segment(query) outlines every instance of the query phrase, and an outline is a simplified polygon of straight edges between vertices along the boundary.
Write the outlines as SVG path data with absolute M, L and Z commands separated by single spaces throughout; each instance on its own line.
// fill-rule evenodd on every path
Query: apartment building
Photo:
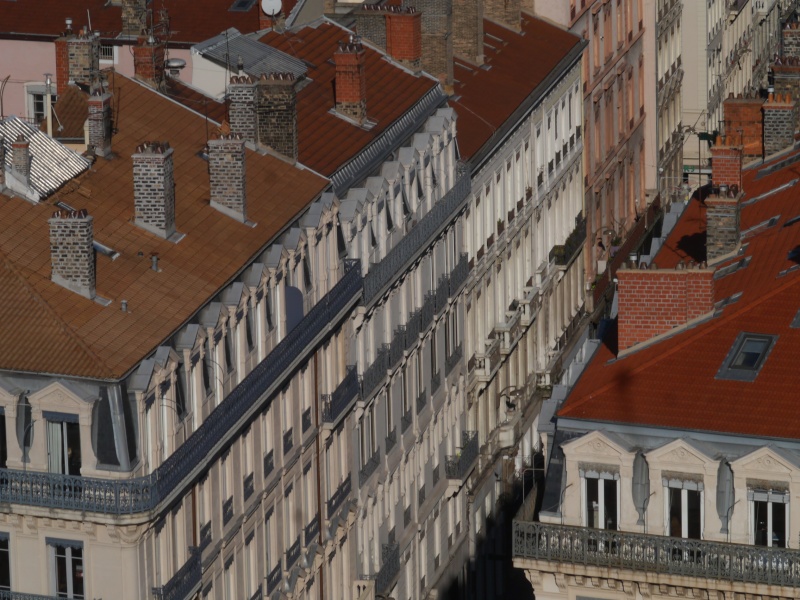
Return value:
M 679 0 L 658 0 L 655 4 L 656 51 L 657 103 L 658 188 L 668 200 L 684 200 L 684 193 L 681 188 L 683 181 L 683 128 L 681 109 L 682 85 L 684 71 L 681 38 L 683 2 Z
M 541 430 L 548 463 L 539 513 L 531 501 L 514 522 L 515 565 L 526 572 L 538 598 L 701 597 L 733 598 L 750 596 L 797 597 L 798 532 L 794 506 L 799 435 L 791 392 L 798 383 L 792 367 L 798 341 L 797 229 L 794 170 L 800 157 L 793 148 L 792 102 L 771 100 L 764 105 L 764 138 L 782 137 L 782 157 L 742 169 L 743 148 L 720 139 L 713 148 L 713 189 L 705 198 L 693 197 L 654 257 L 618 270 L 618 312 L 603 341 L 589 342 L 574 364 L 582 373 L 573 372 L 554 393 Z M 752 410 L 769 397 L 769 411 Z

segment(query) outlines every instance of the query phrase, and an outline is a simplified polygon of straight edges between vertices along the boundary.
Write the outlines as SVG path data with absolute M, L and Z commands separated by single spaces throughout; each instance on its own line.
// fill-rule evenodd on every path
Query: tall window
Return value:
M 79 426 L 77 415 L 55 415 L 51 417 L 45 414 L 47 421 L 48 466 L 51 473 L 58 473 L 72 475 L 80 475 L 81 463 L 81 452 Z M 53 419 L 54 416 L 60 420 Z
M 179 363 L 176 368 L 175 373 L 175 378 L 174 399 L 176 412 L 179 418 L 183 418 L 187 414 L 186 403 L 186 396 L 185 373 L 183 363 Z
M 584 521 L 587 527 L 601 529 L 617 530 L 619 519 L 619 473 L 593 472 L 586 472 L 583 478 L 584 512 Z
M 748 495 L 752 536 L 752 543 L 761 546 L 785 548 L 788 537 L 788 508 L 789 496 L 788 492 L 779 491 L 749 490 Z
M 49 541 L 51 548 L 51 554 L 54 565 L 54 575 L 56 594 L 57 598 L 63 598 L 84 599 L 84 581 L 83 548 L 82 543 L 60 541 Z
M 702 535 L 703 507 L 703 484 L 695 482 L 670 480 L 667 484 L 666 495 L 667 509 L 666 514 L 668 519 L 667 530 L 670 536 L 693 539 L 701 539 Z
M 0 591 L 11 591 L 10 570 L 10 559 L 9 536 L 7 533 L 0 532 Z

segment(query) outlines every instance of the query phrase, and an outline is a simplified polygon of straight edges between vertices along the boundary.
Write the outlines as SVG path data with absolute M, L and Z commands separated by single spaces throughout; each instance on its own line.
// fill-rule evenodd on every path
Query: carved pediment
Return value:
M 677 439 L 646 454 L 646 459 L 653 464 L 656 462 L 680 465 L 704 465 L 718 462 L 686 440 L 682 439 Z
M 618 444 L 612 440 L 602 432 L 598 431 L 594 431 L 577 439 L 569 441 L 562 446 L 567 457 L 576 456 L 611 457 L 617 459 L 628 452 Z
M 742 457 L 731 463 L 732 470 L 737 473 L 747 470 L 758 472 L 758 473 L 785 474 L 789 475 L 798 468 L 788 456 L 784 456 L 781 452 L 769 447 L 762 447 L 749 454 Z

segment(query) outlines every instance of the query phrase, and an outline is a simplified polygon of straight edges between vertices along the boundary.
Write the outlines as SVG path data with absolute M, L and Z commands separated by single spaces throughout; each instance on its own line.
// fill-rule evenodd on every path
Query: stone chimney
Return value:
M 262 75 L 256 85 L 256 131 L 258 142 L 296 161 L 298 154 L 296 79 L 292 73 L 272 73 L 268 76 Z
M 30 145 L 29 141 L 20 133 L 12 145 L 12 160 L 11 171 L 15 178 L 27 186 L 29 183 L 31 162 Z
M 79 211 L 56 211 L 49 220 L 51 255 L 51 281 L 90 299 L 95 298 L 95 255 L 93 245 L 93 218 L 87 214 L 85 210 Z
M 770 94 L 767 102 L 763 104 L 763 142 L 764 158 L 792 147 L 794 143 L 794 124 L 796 120 L 797 105 L 788 94 L 778 95 Z
M 740 227 L 739 223 L 740 201 L 742 194 L 742 159 L 741 148 L 727 144 L 725 139 L 717 138 L 715 145 L 711 148 L 712 160 L 712 178 L 715 191 L 705 199 L 706 209 L 706 242 L 707 258 L 709 262 L 736 250 L 739 245 Z
M 622 268 L 616 272 L 618 283 L 618 348 L 620 352 L 685 324 L 714 310 L 714 269 L 702 265 L 659 270 L 653 263 L 650 269 Z
M 352 41 L 348 43 L 341 43 L 338 51 L 334 53 L 335 69 L 335 105 L 337 111 L 359 122 L 363 122 L 367 115 L 366 93 L 365 51 L 362 44 L 358 41 Z
M 112 94 L 99 88 L 90 95 L 88 102 L 88 144 L 94 146 L 96 154 L 103 157 L 110 155 L 111 151 L 112 121 L 112 109 L 111 104 Z
M 422 57 L 422 15 L 412 7 L 404 8 L 393 7 L 386 14 L 386 51 L 394 59 L 408 68 L 415 70 L 420 69 Z
M 146 31 L 147 23 L 147 0 L 121 0 L 122 12 L 122 34 L 126 36 L 135 37 L 139 36 Z
M 137 41 L 137 45 L 133 47 L 134 68 L 135 78 L 156 88 L 163 81 L 165 72 L 165 54 L 164 45 L 151 37 L 140 36 Z
M 520 0 L 484 0 L 484 16 L 489 19 L 505 25 L 515 31 L 520 31 L 521 25 L 521 4 Z
M 256 93 L 255 81 L 249 76 L 233 76 L 230 80 L 230 84 L 228 88 L 228 118 L 231 131 L 248 141 L 255 142 L 257 138 Z
M 742 146 L 744 156 L 761 158 L 763 154 L 763 141 L 762 108 L 764 100 L 758 97 L 744 97 L 740 93 L 736 98 L 732 94 L 723 102 L 724 130 L 729 141 L 736 140 L 737 144 Z
M 99 69 L 100 39 L 84 29 L 78 35 L 70 34 L 55 40 L 56 56 L 56 90 L 59 95 L 66 91 L 68 83 L 77 83 L 89 86 L 96 79 Z
M 175 191 L 173 169 L 173 151 L 167 142 L 146 142 L 137 148 L 133 158 L 134 197 L 135 201 L 135 223 L 144 229 L 162 238 L 169 239 L 175 232 Z
M 782 53 L 785 58 L 800 58 L 800 26 L 797 22 L 788 23 L 782 30 Z
M 403 0 L 403 6 L 412 6 L 418 11 L 422 13 L 422 63 L 423 69 L 437 78 L 446 86 L 452 86 L 453 80 L 453 13 L 456 7 L 454 0 Z M 480 44 L 484 43 L 481 38 Z
M 453 0 L 453 51 L 455 55 L 477 65 L 484 64 L 483 28 L 484 8 L 483 2 L 471 0 Z
M 242 222 L 247 221 L 246 210 L 245 141 L 240 136 L 232 134 L 228 136 L 222 135 L 217 139 L 209 139 L 208 146 L 211 205 L 225 214 Z
M 361 38 L 366 39 L 382 49 L 386 51 L 386 32 L 387 26 L 385 14 L 389 7 L 385 5 L 365 3 L 357 10 L 353 14 L 355 17 L 355 30 Z

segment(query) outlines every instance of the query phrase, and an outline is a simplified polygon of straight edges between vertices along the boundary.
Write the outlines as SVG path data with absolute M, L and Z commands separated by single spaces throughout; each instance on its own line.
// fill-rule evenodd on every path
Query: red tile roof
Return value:
M 415 75 L 391 62 L 379 52 L 365 46 L 367 118 L 376 124 L 370 131 L 357 126 L 331 112 L 335 105 L 333 87 L 335 72 L 333 57 L 339 43 L 348 41 L 350 32 L 332 23 L 323 21 L 315 25 L 289 30 L 283 33 L 270 32 L 259 40 L 309 64 L 307 75 L 311 82 L 299 91 L 297 98 L 299 162 L 328 177 L 357 154 L 413 106 L 438 83 L 427 76 Z
M 567 54 L 581 42 L 580 38 L 556 26 L 522 12 L 520 33 L 514 32 L 491 21 L 484 19 L 484 44 L 485 68 L 480 68 L 456 58 L 454 67 L 455 87 L 455 96 L 449 102 L 458 114 L 458 133 L 459 149 L 463 158 L 471 158 L 512 115 L 515 111 Z
M 0 228 L 0 362 L 0 369 L 107 379 L 115 379 L 124 375 L 173 333 L 233 278 L 271 239 L 329 184 L 307 170 L 293 168 L 280 159 L 247 151 L 248 218 L 258 224 L 253 228 L 231 219 L 210 206 L 207 163 L 196 154 L 207 142 L 204 119 L 136 82 L 117 75 L 110 80 L 114 96 L 114 123 L 119 132 L 113 136 L 113 160 L 99 159 L 86 174 L 40 205 L 0 195 L 0 222 L 14 225 Z M 114 301 L 107 308 L 50 282 L 49 220 L 59 199 L 76 209 L 86 209 L 94 219 L 94 238 L 121 254 L 116 260 L 97 255 L 97 295 Z M 173 148 L 176 195 L 176 228 L 186 237 L 176 244 L 158 238 L 133 225 L 132 153 L 143 140 L 169 141 Z M 151 270 L 150 254 L 158 253 L 161 272 Z M 122 299 L 128 300 L 128 313 L 119 310 Z
M 800 250 L 800 222 L 783 226 L 789 220 L 800 215 L 798 169 L 796 162 L 760 179 L 756 169 L 745 171 L 743 185 L 746 193 L 741 213 L 741 230 L 745 231 L 776 216 L 780 217 L 776 225 L 745 237 L 744 257 L 752 257 L 749 266 L 715 280 L 716 301 L 741 293 L 741 298 L 723 309 L 720 315 L 617 359 L 612 351 L 613 341 L 601 347 L 571 393 L 560 413 L 562 417 L 782 438 L 800 438 L 800 413 L 797 409 L 797 391 L 800 387 L 800 371 L 797 367 L 797 358 L 800 353 L 800 329 L 789 326 L 800 309 L 800 268 L 786 273 L 787 268 L 797 267 L 800 259 L 789 257 L 790 252 Z M 753 383 L 715 378 L 740 331 L 779 336 Z M 685 252 L 686 240 L 704 234 L 704 208 L 693 199 L 655 260 L 659 267 L 669 267 L 692 255 Z M 793 181 L 797 184 L 777 191 L 783 185 Z

